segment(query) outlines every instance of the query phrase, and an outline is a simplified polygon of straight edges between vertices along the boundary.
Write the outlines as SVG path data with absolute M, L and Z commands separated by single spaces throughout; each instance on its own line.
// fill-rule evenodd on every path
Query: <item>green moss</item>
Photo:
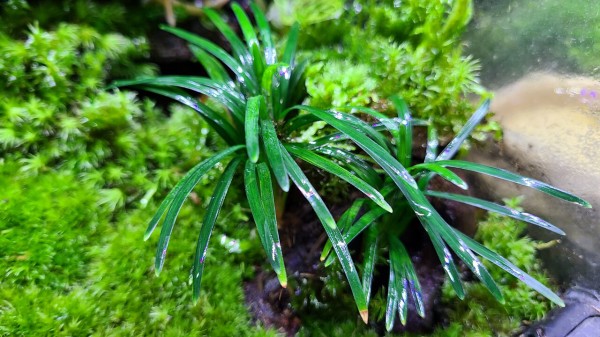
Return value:
M 471 2 L 467 0 L 443 1 L 375 1 L 363 0 L 354 2 L 343 11 L 338 19 L 321 21 L 307 20 L 316 23 L 304 25 L 300 40 L 300 44 L 314 63 L 308 70 L 307 83 L 311 104 L 322 106 L 335 106 L 360 103 L 386 110 L 390 109 L 386 98 L 398 93 L 409 103 L 415 117 L 427 119 L 431 117 L 444 136 L 457 131 L 471 112 L 471 106 L 463 98 L 472 93 L 488 95 L 478 83 L 477 74 L 480 67 L 475 60 L 462 54 L 462 47 L 459 39 L 471 15 Z
M 512 336 L 524 321 L 540 320 L 553 305 L 549 301 L 517 279 L 505 273 L 488 262 L 484 261 L 492 276 L 496 279 L 505 299 L 506 305 L 499 304 L 480 283 L 467 283 L 465 288 L 467 295 L 464 301 L 457 301 L 449 283 L 444 286 L 444 302 L 451 305 L 448 314 L 449 322 L 462 322 L 460 328 L 454 324 L 450 327 L 459 336 L 465 334 L 504 336 Z M 479 223 L 476 238 L 486 246 L 502 255 L 536 279 L 548 286 L 549 282 L 536 256 L 536 247 L 539 243 L 524 235 L 525 223 L 506 217 L 495 214 L 489 214 L 485 220 Z M 517 207 L 522 199 L 517 198 L 504 201 L 511 207 Z M 501 318 L 503 319 L 489 319 L 490 317 Z
M 237 251 L 221 243 L 221 236 L 213 237 L 206 263 L 210 265 L 205 274 L 204 291 L 198 304 L 191 302 L 191 289 L 188 284 L 189 269 L 196 238 L 185 233 L 197 231 L 209 190 L 205 185 L 196 191 L 200 204 L 189 204 L 182 209 L 180 225 L 174 234 L 177 238 L 169 250 L 168 270 L 155 278 L 152 263 L 156 241 L 146 242 L 142 240 L 149 213 L 157 206 L 151 202 L 148 210 L 138 210 L 118 215 L 115 223 L 110 223 L 110 214 L 93 206 L 97 203 L 94 187 L 62 172 L 15 179 L 17 171 L 14 162 L 3 166 L 0 179 L 2 185 L 0 209 L 0 270 L 4 270 L 3 281 L 0 285 L 0 335 L 13 336 L 40 336 L 45 335 L 68 336 L 130 336 L 134 335 L 155 336 L 274 336 L 274 333 L 250 326 L 242 292 L 242 278 L 253 271 L 252 262 L 261 248 L 255 234 L 250 232 L 246 211 L 230 203 L 218 225 L 218 233 L 239 239 Z
M 32 26 L 23 41 L 0 34 L 0 81 L 7 84 L 0 89 L 0 185 L 0 269 L 3 273 L 0 289 L 0 336 L 274 336 L 274 332 L 252 326 L 243 298 L 242 281 L 254 273 L 253 267 L 262 249 L 255 233 L 250 231 L 246 211 L 235 203 L 236 194 L 231 192 L 210 245 L 202 297 L 197 305 L 192 302 L 189 272 L 196 238 L 187 234 L 197 231 L 212 190 L 209 186 L 222 166 L 207 175 L 194 192 L 193 203 L 187 203 L 181 211 L 175 239 L 169 250 L 168 269 L 156 278 L 152 265 L 157 237 L 144 243 L 143 232 L 160 199 L 190 167 L 210 155 L 216 139 L 193 111 L 174 106 L 166 117 L 150 100 L 140 100 L 131 92 L 101 90 L 116 70 L 139 75 L 153 73 L 152 67 L 129 67 L 145 53 L 145 43 L 114 34 L 101 34 L 89 27 L 60 24 L 54 32 Z

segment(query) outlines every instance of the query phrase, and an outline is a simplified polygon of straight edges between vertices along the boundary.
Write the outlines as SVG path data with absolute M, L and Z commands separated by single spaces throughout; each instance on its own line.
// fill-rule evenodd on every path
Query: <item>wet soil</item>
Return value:
M 269 270 L 260 270 L 254 279 L 245 283 L 244 287 L 246 302 L 254 321 L 264 326 L 274 327 L 287 336 L 294 336 L 300 329 L 303 317 L 312 317 L 323 314 L 319 308 L 318 314 L 310 301 L 314 301 L 315 293 L 325 306 L 340 301 L 339 295 L 322 295 L 328 292 L 323 278 L 333 272 L 323 268 L 319 260 L 321 250 L 326 240 L 326 235 L 316 215 L 310 206 L 296 189 L 291 189 L 288 196 L 285 212 L 280 230 L 280 235 L 289 284 L 287 289 L 281 288 L 275 274 Z M 443 322 L 443 313 L 440 309 L 441 288 L 445 276 L 433 247 L 421 225 L 417 222 L 412 224 L 402 237 L 416 269 L 422 287 L 426 316 L 421 319 L 416 313 L 414 303 L 410 303 L 407 323 L 404 327 L 397 321 L 393 332 L 427 333 Z M 448 222 L 468 234 L 473 234 L 475 227 L 475 214 L 473 208 L 452 202 L 432 200 L 433 204 Z M 361 197 L 360 193 L 351 192 L 346 203 L 338 204 L 326 201 L 333 216 L 337 219 L 356 197 Z M 389 271 L 381 267 L 373 281 L 373 294 L 387 285 Z M 434 179 L 431 184 L 432 189 L 458 193 L 465 192 L 440 179 Z M 385 333 L 384 322 L 369 322 L 371 326 L 382 335 Z M 358 315 L 354 306 L 350 305 L 343 315 Z M 352 300 L 347 285 L 342 290 L 345 297 Z M 357 251 L 356 243 L 362 240 L 355 240 L 350 246 L 350 251 Z M 332 318 L 341 314 L 331 309 Z M 359 264 L 360 256 L 355 256 Z

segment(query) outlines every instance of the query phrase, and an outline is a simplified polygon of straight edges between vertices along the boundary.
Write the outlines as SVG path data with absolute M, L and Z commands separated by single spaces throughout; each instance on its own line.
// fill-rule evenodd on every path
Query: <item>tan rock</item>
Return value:
M 550 266 L 562 280 L 579 281 L 600 287 L 600 255 L 598 251 L 600 244 L 600 82 L 590 78 L 561 76 L 553 74 L 535 73 L 497 91 L 491 109 L 495 114 L 495 119 L 503 126 L 504 136 L 501 144 L 488 144 L 469 153 L 469 160 L 499 167 L 541 180 L 582 197 L 593 205 L 594 209 L 585 209 L 548 196 L 536 191 L 492 178 L 475 177 L 475 188 L 494 200 L 509 196 L 526 195 L 524 207 L 527 211 L 546 219 L 563 229 L 567 234 L 562 243 L 543 253 L 550 258 Z M 532 234 L 543 239 L 554 239 L 559 237 L 532 228 Z

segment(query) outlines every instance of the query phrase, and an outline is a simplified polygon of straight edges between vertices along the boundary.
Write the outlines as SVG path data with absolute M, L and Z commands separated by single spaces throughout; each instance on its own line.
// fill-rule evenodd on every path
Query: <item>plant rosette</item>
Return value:
M 562 305 L 562 301 L 550 290 L 505 259 L 448 225 L 428 201 L 428 196 L 453 200 L 517 218 L 563 234 L 561 230 L 534 216 L 480 199 L 428 190 L 427 183 L 435 174 L 463 188 L 468 186 L 447 167 L 474 171 L 531 187 L 554 196 L 588 207 L 589 203 L 573 195 L 538 181 L 495 168 L 451 159 L 476 125 L 485 117 L 490 102 L 485 102 L 444 150 L 437 154 L 437 136 L 434 128 L 430 126 L 426 162 L 411 166 L 412 132 L 413 125 L 427 125 L 432 123 L 412 118 L 404 101 L 396 97 L 391 98 L 398 111 L 398 118 L 390 118 L 375 110 L 359 107 L 347 107 L 354 112 L 366 114 L 378 120 L 377 124 L 371 125 L 343 109 L 325 110 L 299 104 L 307 94 L 302 79 L 307 62 L 296 62 L 295 58 L 299 29 L 297 24 L 290 29 L 283 53 L 278 56 L 266 17 L 255 4 L 250 5 L 258 28 L 258 36 L 243 8 L 234 3 L 232 7 L 244 37 L 243 42 L 215 11 L 207 9 L 206 15 L 226 38 L 232 47 L 231 54 L 206 39 L 172 27 L 162 28 L 190 42 L 190 49 L 206 69 L 209 77 L 167 76 L 116 82 L 113 86 L 132 86 L 171 98 L 196 110 L 225 142 L 227 148 L 193 167 L 176 185 L 160 205 L 146 232 L 147 239 L 163 220 L 155 261 L 156 273 L 163 268 L 170 239 L 178 213 L 187 197 L 205 173 L 231 157 L 215 188 L 200 230 L 191 273 L 194 300 L 198 299 L 208 244 L 215 222 L 236 172 L 242 168 L 247 199 L 267 258 L 283 287 L 288 284 L 278 232 L 278 216 L 291 180 L 311 205 L 326 231 L 330 243 L 324 248 L 323 257 L 328 265 L 334 261 L 333 249 L 344 271 L 362 319 L 367 322 L 371 284 L 378 245 L 388 245 L 390 269 L 386 321 L 389 330 L 398 310 L 403 323 L 406 318 L 408 296 L 410 292 L 420 314 L 424 314 L 419 283 L 412 264 L 401 241 L 402 228 L 415 216 L 423 225 L 459 298 L 464 293 L 452 252 L 461 259 L 501 302 L 502 295 L 489 273 L 476 256 L 480 255 L 518 278 L 557 304 Z M 367 198 L 359 200 L 337 222 L 296 161 L 303 161 L 343 179 L 365 194 Z M 294 142 L 288 136 L 318 121 L 324 121 L 340 132 L 307 142 Z M 347 245 L 365 230 L 364 272 L 361 280 Z M 368 155 L 342 149 L 337 145 L 349 140 Z M 200 101 L 199 94 L 210 98 L 218 107 Z M 369 211 L 356 219 L 362 205 Z M 396 219 L 394 227 L 388 219 Z

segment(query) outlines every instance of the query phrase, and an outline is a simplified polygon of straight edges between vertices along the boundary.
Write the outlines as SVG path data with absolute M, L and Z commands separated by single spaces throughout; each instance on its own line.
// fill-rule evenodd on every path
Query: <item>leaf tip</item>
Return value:
M 383 205 L 382 203 L 382 208 L 388 212 L 391 213 L 393 213 L 393 209 L 386 201 Z
M 363 309 L 365 310 L 360 310 L 360 315 L 364 323 L 367 324 L 368 322 L 368 309 Z

